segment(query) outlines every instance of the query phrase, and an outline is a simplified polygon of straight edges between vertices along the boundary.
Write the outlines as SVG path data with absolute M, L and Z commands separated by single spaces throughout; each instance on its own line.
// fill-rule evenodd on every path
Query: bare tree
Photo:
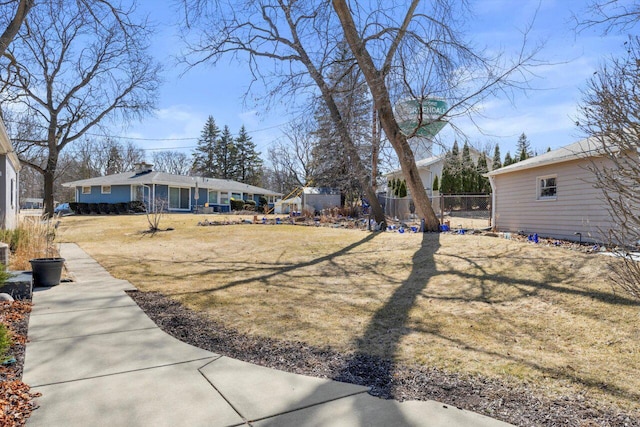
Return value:
M 336 34 L 336 22 L 327 1 L 269 0 L 260 1 L 210 2 L 198 0 L 184 0 L 187 17 L 186 21 L 190 28 L 198 31 L 197 42 L 189 44 L 188 54 L 185 60 L 191 67 L 206 62 L 216 63 L 226 55 L 246 57 L 254 77 L 269 87 L 268 96 L 272 101 L 279 96 L 294 100 L 302 94 L 306 100 L 310 91 L 319 91 L 319 95 L 326 105 L 330 117 L 347 154 L 352 161 L 355 174 L 371 204 L 372 212 L 377 223 L 385 223 L 385 217 L 372 186 L 368 171 L 361 162 L 357 146 L 354 142 L 336 101 L 335 94 L 327 80 L 327 75 L 339 44 Z M 195 40 L 186 36 L 185 40 Z
M 419 214 L 426 220 L 428 230 L 438 230 L 439 224 L 419 176 L 407 137 L 413 136 L 402 134 L 393 114 L 393 104 L 404 97 L 420 101 L 433 97 L 445 97 L 452 107 L 445 115 L 468 114 L 485 98 L 500 93 L 509 97 L 512 90 L 526 88 L 528 65 L 533 65 L 534 48 L 528 53 L 525 48 L 526 30 L 522 49 L 510 62 L 503 56 L 489 57 L 471 49 L 471 43 L 461 39 L 460 25 L 464 2 L 449 0 L 434 0 L 420 5 L 418 0 L 412 1 L 409 6 L 386 2 L 306 1 L 286 1 L 262 0 L 224 4 L 218 2 L 209 10 L 203 1 L 185 0 L 200 31 L 199 44 L 191 46 L 191 65 L 219 61 L 224 54 L 247 58 L 256 79 L 269 87 L 268 94 L 295 95 L 309 90 L 309 84 L 315 85 L 325 103 L 332 121 L 350 159 L 358 159 L 358 148 L 350 136 L 327 78 L 337 49 L 346 40 L 366 80 L 385 134 L 395 150 Z M 357 177 L 371 202 L 376 221 L 383 219 L 367 170 L 359 160 L 354 162 Z M 444 117 L 431 118 L 423 111 L 415 131 L 424 125 Z M 264 59 L 275 60 L 275 67 L 264 67 Z
M 11 1 L 3 2 L 0 5 L 0 13 L 6 18 L 10 18 L 6 24 L 5 29 L 0 36 L 0 56 L 4 55 L 8 47 L 18 33 L 21 26 L 25 20 L 30 10 L 34 5 L 34 0 L 15 0 Z M 9 13 L 10 9 L 14 13 Z
M 152 154 L 152 162 L 154 165 L 154 170 L 179 175 L 188 175 L 191 170 L 191 157 L 183 152 L 175 151 L 157 151 Z
M 636 1 L 604 0 L 589 0 L 585 6 L 582 14 L 574 16 L 576 30 L 581 31 L 588 28 L 597 28 L 601 29 L 605 35 L 614 32 L 624 32 L 634 27 L 640 20 L 640 4 Z
M 637 258 L 640 241 L 640 124 L 637 119 L 640 115 L 640 37 L 630 36 L 625 43 L 626 51 L 624 56 L 611 58 L 589 81 L 583 96 L 578 126 L 591 139 L 593 148 L 600 156 L 595 158 L 590 168 L 595 177 L 596 186 L 603 190 L 602 197 L 616 226 L 607 232 L 609 242 L 622 260 L 623 265 L 612 264 L 612 279 L 617 286 L 636 298 L 640 300 L 640 263 Z M 617 1 L 599 2 L 594 9 L 595 17 L 585 17 L 585 23 L 589 25 L 602 25 L 604 33 L 618 29 L 629 29 L 640 20 L 640 6 L 636 1 L 631 5 L 623 6 Z
M 332 0 L 333 7 L 340 20 L 344 35 L 365 77 L 372 95 L 382 128 L 398 156 L 399 162 L 419 215 L 425 219 L 427 229 L 433 231 L 438 230 L 439 222 L 433 210 L 418 172 L 413 153 L 407 141 L 422 126 L 444 118 L 472 112 L 479 101 L 500 93 L 508 96 L 511 90 L 527 87 L 527 66 L 532 65 L 537 48 L 526 52 L 526 37 L 519 55 L 509 61 L 505 57 L 491 58 L 473 50 L 471 44 L 462 39 L 461 33 L 455 25 L 465 14 L 459 5 L 464 3 L 451 0 L 437 0 L 420 4 L 420 0 L 412 0 L 408 6 L 383 7 L 383 3 L 367 2 L 352 2 L 348 4 L 346 0 Z M 414 99 L 419 107 L 415 130 L 407 135 L 402 132 L 394 115 L 393 98 L 397 100 L 404 98 Z M 450 104 L 449 111 L 439 117 L 432 118 L 422 109 L 423 101 L 433 97 L 446 98 Z
M 313 133 L 312 122 L 303 118 L 294 121 L 287 125 L 283 130 L 286 140 L 276 141 L 270 148 L 268 152 L 270 162 L 274 171 L 283 177 L 282 181 L 288 183 L 287 188 L 292 187 L 291 182 L 292 178 L 296 181 L 292 186 L 299 187 L 313 185 L 312 181 L 314 174 L 313 149 L 316 144 L 316 140 Z M 279 186 L 278 190 L 283 191 Z
M 43 174 L 44 184 L 45 212 L 51 216 L 53 210 L 53 191 L 60 152 L 68 145 L 110 118 L 126 120 L 144 116 L 154 106 L 159 79 L 158 75 L 159 67 L 147 54 L 149 32 L 144 23 L 133 20 L 134 9 L 119 9 L 104 1 L 88 2 L 69 2 L 55 0 L 35 6 L 29 15 L 29 19 L 7 51 L 0 80 L 4 86 L 3 99 L 5 106 L 10 106 L 38 123 L 37 135 L 29 139 L 14 139 L 20 146 L 22 162 Z M 45 162 L 36 162 L 34 152 L 46 152 Z

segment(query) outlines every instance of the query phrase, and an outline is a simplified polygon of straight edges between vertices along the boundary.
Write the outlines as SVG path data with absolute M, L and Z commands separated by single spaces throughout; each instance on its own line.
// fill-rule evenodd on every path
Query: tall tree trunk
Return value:
M 44 180 L 44 214 L 45 218 L 49 218 L 53 216 L 54 206 L 54 199 L 53 195 L 54 189 L 54 173 L 48 169 L 46 169 L 43 174 Z
M 388 90 L 385 84 L 385 73 L 378 71 L 373 61 L 357 31 L 355 24 L 345 0 L 332 0 L 333 6 L 341 22 L 345 36 L 365 78 L 373 97 L 375 106 L 378 111 L 380 123 L 393 147 L 398 157 L 403 174 L 409 188 L 415 206 L 418 213 L 425 221 L 425 231 L 438 231 L 440 224 L 427 195 L 416 165 L 413 153 L 407 141 L 406 136 L 402 134 L 394 117 Z
M 49 155 L 47 161 L 47 167 L 43 170 L 44 186 L 44 216 L 47 218 L 52 218 L 54 211 L 54 188 L 55 174 L 57 169 L 58 155 L 57 147 L 49 150 Z

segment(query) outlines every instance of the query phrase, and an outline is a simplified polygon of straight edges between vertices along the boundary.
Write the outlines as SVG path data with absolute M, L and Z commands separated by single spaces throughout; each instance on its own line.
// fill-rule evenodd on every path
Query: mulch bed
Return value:
M 31 305 L 31 301 L 17 301 L 9 302 L 1 301 L 0 306 L 0 322 L 6 325 L 11 332 L 12 342 L 8 355 L 15 359 L 15 363 L 0 366 L 0 426 L 23 426 L 32 412 L 36 407 L 33 399 L 41 394 L 31 391 L 29 386 L 21 381 L 24 362 L 29 316 Z
M 453 406 L 473 411 L 520 426 L 640 426 L 640 414 L 626 414 L 612 408 L 604 408 L 596 402 L 583 395 L 571 395 L 550 399 L 523 384 L 517 386 L 478 376 L 466 377 L 429 367 L 401 365 L 371 355 L 341 353 L 329 348 L 316 348 L 301 342 L 290 342 L 251 336 L 240 333 L 205 317 L 158 293 L 146 293 L 133 291 L 128 293 L 161 329 L 186 343 L 220 354 L 240 360 L 289 372 L 331 379 L 371 387 L 370 394 L 386 399 L 407 400 L 434 400 Z

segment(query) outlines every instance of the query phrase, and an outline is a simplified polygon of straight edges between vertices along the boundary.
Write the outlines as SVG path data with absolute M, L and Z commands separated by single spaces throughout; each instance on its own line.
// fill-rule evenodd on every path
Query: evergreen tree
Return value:
M 238 164 L 237 160 L 238 154 L 234 139 L 227 125 L 225 125 L 222 132 L 215 145 L 215 165 L 216 167 L 215 178 L 236 180 L 238 177 Z
M 193 164 L 192 169 L 196 175 L 207 177 L 216 177 L 218 164 L 216 152 L 218 139 L 220 134 L 220 130 L 217 126 L 213 117 L 209 116 L 202 131 L 196 147 L 193 153 Z
M 406 180 L 403 179 L 399 184 L 398 189 L 397 196 L 401 198 L 403 198 L 407 196 L 407 187 Z
M 440 189 L 440 194 L 453 194 L 452 188 L 453 190 L 454 182 L 453 177 L 450 172 L 448 167 L 445 165 L 443 168 Z
M 461 159 L 460 179 L 461 183 L 461 193 L 472 193 L 476 191 L 477 177 L 476 167 L 473 163 L 470 153 L 470 148 L 467 142 L 465 142 L 462 152 Z
M 527 159 L 533 156 L 533 154 L 530 143 L 525 134 L 526 133 L 522 133 L 519 138 L 517 144 L 517 151 L 516 157 L 517 161 L 522 161 Z
M 114 174 L 124 172 L 123 167 L 123 160 L 120 151 L 116 145 L 114 145 L 109 148 L 109 153 L 107 161 L 106 170 L 106 174 Z
M 439 191 L 439 180 L 438 175 L 436 175 L 433 181 L 432 187 L 432 191 Z
M 500 150 L 499 145 L 496 144 L 494 151 L 493 159 L 492 164 L 492 170 L 494 170 L 498 169 L 502 167 L 502 164 Z
M 503 165 L 505 167 L 510 165 L 517 162 L 515 161 L 511 156 L 510 152 L 508 151 L 505 156 L 504 162 Z
M 359 200 L 361 190 L 360 181 L 355 174 L 353 164 L 357 161 L 369 166 L 371 165 L 371 120 L 372 108 L 371 101 L 365 81 L 359 68 L 353 66 L 354 62 L 351 52 L 346 43 L 341 43 L 330 69 L 328 76 L 328 82 L 343 120 L 354 143 L 358 148 L 359 159 L 352 159 L 341 140 L 324 102 L 319 102 L 314 114 L 317 124 L 317 129 L 314 134 L 318 140 L 313 151 L 314 174 L 313 179 L 314 185 L 338 188 L 347 201 Z
M 451 150 L 446 153 L 443 168 L 440 190 L 442 194 L 456 194 L 462 192 L 461 169 L 461 163 L 457 141 L 454 141 Z
M 488 172 L 487 156 L 484 152 L 478 159 L 476 167 L 476 187 L 474 190 L 474 192 L 486 194 L 491 192 L 490 188 L 489 179 L 483 175 Z
M 256 145 L 248 134 L 244 125 L 240 129 L 238 136 L 235 141 L 237 153 L 237 171 L 236 175 L 238 181 L 251 185 L 258 185 L 261 181 L 263 161 L 260 157 L 260 153 L 256 151 Z

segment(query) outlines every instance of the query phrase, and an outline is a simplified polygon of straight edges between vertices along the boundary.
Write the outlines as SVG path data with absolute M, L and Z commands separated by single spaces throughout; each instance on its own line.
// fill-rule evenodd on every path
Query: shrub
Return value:
M 78 210 L 77 213 L 80 214 L 89 214 L 90 212 L 88 203 L 78 203 L 77 208 L 78 206 Z
M 78 207 L 78 203 L 76 202 L 70 202 L 69 204 L 70 210 L 77 214 L 80 213 Z
M 25 231 L 21 227 L 11 230 L 10 229 L 4 230 L 0 230 L 0 241 L 8 244 L 11 252 L 15 252 L 22 235 Z
M 4 264 L 0 264 L 0 286 L 6 282 L 10 277 L 14 276 L 14 275 L 8 272 L 7 273 L 6 267 Z
M 31 270 L 29 260 L 34 258 L 45 257 L 53 257 L 58 256 L 57 250 L 53 244 L 56 225 L 50 221 L 44 220 L 33 217 L 22 218 L 16 229 L 12 230 L 2 230 L 0 233 L 0 240 L 8 243 L 11 251 L 10 264 L 11 270 Z M 0 281 L 4 275 L 0 269 Z
M 146 212 L 146 208 L 143 202 L 141 201 L 130 201 L 128 205 L 128 210 L 135 213 L 144 213 Z
M 116 211 L 118 214 L 123 213 L 127 213 L 128 209 L 128 203 L 124 202 L 121 202 L 116 204 Z
M 9 359 L 8 352 L 12 343 L 11 334 L 7 327 L 2 323 L 0 323 L 0 362 L 3 362 Z
M 243 200 L 238 200 L 231 198 L 233 199 L 230 199 L 231 210 L 236 211 L 238 211 L 243 210 L 243 209 L 245 205 L 245 201 Z

